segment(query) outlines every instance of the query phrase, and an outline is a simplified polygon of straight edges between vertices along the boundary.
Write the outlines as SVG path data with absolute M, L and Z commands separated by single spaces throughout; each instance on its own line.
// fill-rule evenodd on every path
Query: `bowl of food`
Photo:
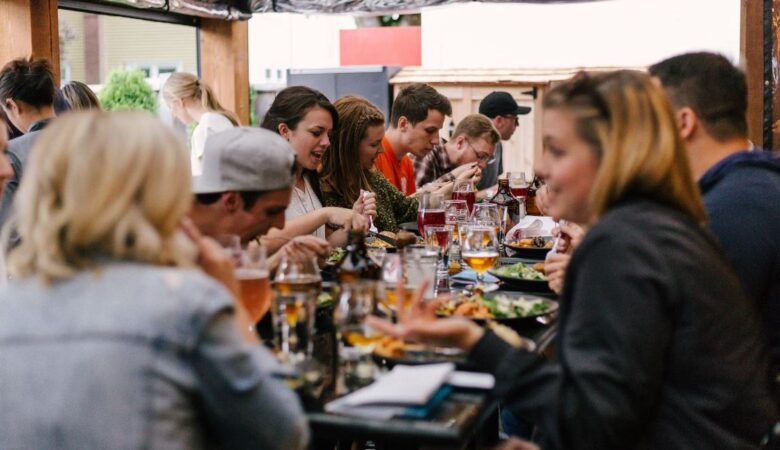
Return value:
M 505 258 L 501 260 L 503 264 L 497 268 L 490 270 L 489 273 L 497 278 L 504 283 L 505 287 L 514 290 L 519 290 L 535 292 L 551 292 L 544 270 L 544 262 L 535 262 L 532 260 L 521 261 L 511 258 Z
M 554 240 L 552 236 L 539 236 L 530 238 L 516 239 L 505 242 L 505 246 L 512 251 L 515 257 L 524 258 L 539 260 L 543 260 L 549 251 L 553 248 Z
M 454 296 L 439 307 L 437 314 L 444 317 L 457 316 L 469 318 L 481 324 L 486 324 L 493 321 L 516 330 L 536 321 L 539 317 L 551 315 L 557 311 L 559 305 L 556 301 L 530 294 L 507 291 L 498 291 L 488 294 L 482 293 L 478 289 L 470 293 L 462 293 Z

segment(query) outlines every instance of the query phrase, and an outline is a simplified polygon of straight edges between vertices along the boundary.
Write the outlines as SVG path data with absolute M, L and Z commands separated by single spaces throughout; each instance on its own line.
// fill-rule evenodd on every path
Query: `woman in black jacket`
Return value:
M 583 74 L 553 89 L 544 99 L 544 151 L 536 172 L 548 181 L 550 214 L 592 227 L 572 257 L 562 291 L 556 362 L 547 362 L 531 352 L 513 348 L 496 335 L 462 319 L 436 320 L 431 305 L 414 304 L 412 311 L 402 311 L 399 325 L 372 320 L 374 326 L 401 338 L 459 346 L 470 351 L 471 361 L 496 375 L 495 393 L 512 412 L 536 421 L 545 438 L 544 449 L 629 449 L 756 448 L 777 417 L 768 394 L 766 346 L 755 312 L 712 237 L 703 228 L 706 217 L 697 188 L 691 178 L 671 107 L 661 91 L 644 73 L 621 71 L 590 76 Z

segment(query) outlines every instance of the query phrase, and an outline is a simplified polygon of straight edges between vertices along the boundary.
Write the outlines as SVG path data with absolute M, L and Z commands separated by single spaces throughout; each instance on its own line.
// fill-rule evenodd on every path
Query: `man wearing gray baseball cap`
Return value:
M 272 227 L 282 229 L 285 225 L 285 211 L 290 201 L 295 155 L 289 144 L 278 135 L 265 129 L 241 127 L 227 130 L 210 136 L 205 143 L 202 174 L 193 178 L 192 188 L 195 198 L 190 217 L 201 232 L 212 237 L 222 234 L 237 234 L 243 243 L 265 235 Z M 291 250 L 306 250 L 320 254 L 326 253 L 329 247 L 327 241 L 311 236 L 299 236 L 284 246 Z

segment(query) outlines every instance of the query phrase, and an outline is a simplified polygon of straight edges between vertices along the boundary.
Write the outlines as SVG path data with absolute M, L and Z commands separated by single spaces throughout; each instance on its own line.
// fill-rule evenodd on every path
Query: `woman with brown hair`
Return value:
M 200 175 L 202 171 L 203 148 L 208 137 L 212 134 L 234 127 L 240 126 L 237 116 L 223 107 L 219 102 L 210 87 L 191 73 L 177 72 L 170 75 L 162 88 L 163 98 L 174 116 L 185 124 L 198 123 L 192 133 L 191 144 L 191 166 L 193 175 Z
M 544 98 L 543 135 L 545 151 L 535 170 L 549 185 L 548 212 L 555 217 L 592 226 L 571 258 L 561 296 L 556 360 L 549 363 L 533 353 L 512 347 L 507 341 L 467 320 L 436 320 L 435 306 L 416 302 L 410 311 L 401 311 L 399 326 L 373 319 L 372 325 L 397 337 L 460 347 L 470 352 L 471 363 L 496 375 L 495 393 L 511 412 L 537 423 L 545 440 L 544 449 L 627 449 L 756 448 L 776 421 L 776 412 L 769 394 L 766 344 L 755 312 L 712 236 L 703 227 L 707 217 L 697 188 L 692 179 L 672 108 L 662 91 L 644 73 L 620 71 L 591 76 L 582 75 L 551 90 Z
M 262 122 L 262 127 L 277 133 L 289 142 L 296 154 L 296 167 L 295 182 L 290 202 L 285 214 L 287 222 L 283 230 L 272 230 L 268 236 L 287 238 L 304 234 L 312 234 L 321 238 L 326 238 L 333 246 L 340 246 L 346 243 L 347 236 L 344 230 L 354 228 L 365 229 L 367 225 L 367 216 L 375 214 L 373 198 L 361 198 L 350 204 L 339 207 L 326 206 L 320 188 L 318 170 L 324 158 L 330 151 L 331 142 L 330 136 L 339 119 L 335 108 L 323 94 L 313 89 L 303 86 L 291 86 L 279 92 Z
M 334 105 L 339 117 L 339 123 L 334 132 L 330 151 L 324 155 L 320 175 L 321 185 L 326 205 L 345 207 L 360 200 L 363 191 L 373 193 L 376 197 L 376 216 L 374 223 L 380 231 L 398 231 L 398 223 L 416 220 L 418 203 L 416 199 L 406 197 L 399 191 L 379 172 L 373 166 L 378 155 L 383 151 L 382 140 L 384 133 L 384 116 L 378 108 L 367 100 L 356 96 L 346 96 L 338 99 Z

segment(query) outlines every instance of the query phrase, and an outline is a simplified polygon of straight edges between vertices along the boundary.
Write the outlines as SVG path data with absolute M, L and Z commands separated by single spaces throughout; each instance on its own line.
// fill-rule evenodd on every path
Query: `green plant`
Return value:
M 259 91 L 251 86 L 250 87 L 250 99 L 249 103 L 250 109 L 250 126 L 255 127 L 260 125 L 258 118 L 256 114 L 255 105 L 255 101 L 259 94 Z
M 157 109 L 156 98 L 154 91 L 144 79 L 144 73 L 138 69 L 132 70 L 116 69 L 110 73 L 100 93 L 100 100 L 101 104 L 106 111 L 125 109 L 143 110 L 155 113 Z

